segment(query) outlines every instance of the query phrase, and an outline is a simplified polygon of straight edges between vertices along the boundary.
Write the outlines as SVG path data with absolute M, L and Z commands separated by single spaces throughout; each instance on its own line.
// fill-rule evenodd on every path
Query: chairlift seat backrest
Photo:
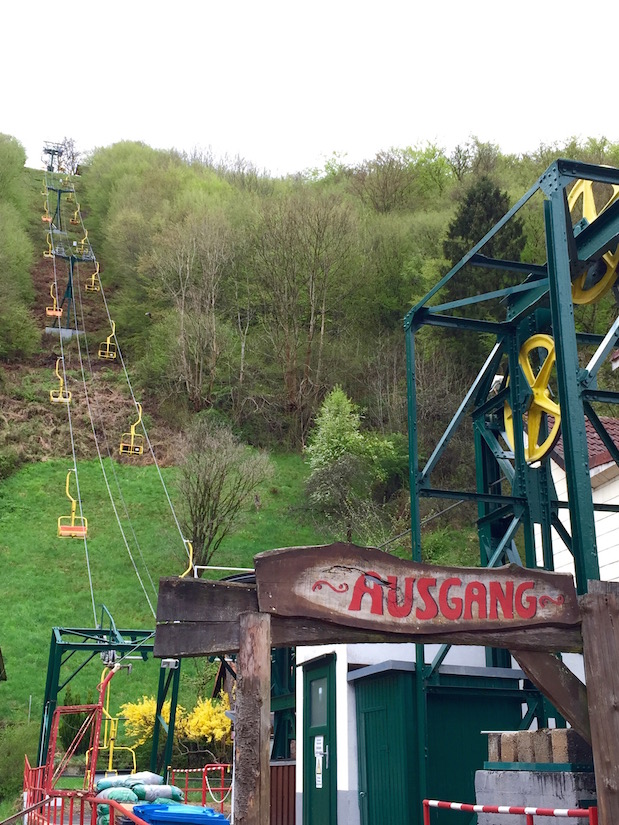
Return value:
M 115 343 L 110 341 L 106 341 L 101 344 L 98 353 L 98 357 L 102 359 L 113 360 L 117 358 L 117 347 Z

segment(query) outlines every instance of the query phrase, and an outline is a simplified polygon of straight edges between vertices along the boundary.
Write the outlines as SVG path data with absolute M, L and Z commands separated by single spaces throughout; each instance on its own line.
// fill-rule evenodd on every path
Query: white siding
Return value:
M 595 515 L 596 537 L 601 579 L 607 581 L 619 581 L 619 514 L 597 511 Z M 595 470 L 592 479 L 594 486 L 592 491 L 594 503 L 619 504 L 619 469 L 613 464 Z M 570 572 L 574 576 L 574 568 L 572 556 L 557 533 L 553 529 L 553 549 L 555 568 L 557 572 Z M 559 500 L 567 501 L 567 487 L 565 471 L 551 461 L 552 474 Z M 559 518 L 571 535 L 569 511 L 562 509 L 559 512 Z M 536 529 L 538 560 L 541 552 L 539 530 Z

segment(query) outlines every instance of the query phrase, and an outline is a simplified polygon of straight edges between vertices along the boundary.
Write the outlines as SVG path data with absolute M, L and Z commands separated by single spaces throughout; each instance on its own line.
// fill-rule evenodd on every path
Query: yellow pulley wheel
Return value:
M 614 252 L 607 252 L 586 271 L 577 277 L 572 284 L 572 299 L 575 304 L 587 304 L 594 303 L 605 295 L 612 287 L 616 281 L 619 262 L 619 244 Z M 593 188 L 593 181 L 578 179 L 572 188 L 568 197 L 568 205 L 571 213 L 582 196 L 582 217 L 591 223 L 607 208 L 619 198 L 619 185 L 612 185 L 612 195 L 604 206 L 598 212 L 595 202 Z
M 551 399 L 549 383 L 556 356 L 554 342 L 551 336 L 539 333 L 530 337 L 522 346 L 519 355 L 519 362 L 531 392 L 531 400 L 526 414 L 527 428 L 527 442 L 525 446 L 525 457 L 528 464 L 541 460 L 552 450 L 559 436 L 561 417 L 559 405 Z M 507 439 L 513 450 L 514 442 L 514 424 L 511 406 L 505 401 L 504 408 L 504 422 Z M 536 372 L 531 362 L 531 354 L 538 349 L 545 350 L 547 354 Z M 550 432 L 546 437 L 540 435 L 543 415 L 551 415 L 554 419 Z

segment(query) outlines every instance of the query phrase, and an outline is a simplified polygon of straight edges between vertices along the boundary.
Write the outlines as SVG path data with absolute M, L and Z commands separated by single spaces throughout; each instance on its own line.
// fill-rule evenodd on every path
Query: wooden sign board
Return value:
M 408 562 L 373 548 L 363 548 L 348 544 L 335 544 L 330 546 L 285 548 L 260 554 L 255 557 L 259 610 L 273 615 L 321 619 L 332 623 L 378 631 L 428 636 L 434 634 L 445 636 L 463 632 L 575 626 L 581 621 L 572 576 L 510 565 L 499 568 L 455 568 Z

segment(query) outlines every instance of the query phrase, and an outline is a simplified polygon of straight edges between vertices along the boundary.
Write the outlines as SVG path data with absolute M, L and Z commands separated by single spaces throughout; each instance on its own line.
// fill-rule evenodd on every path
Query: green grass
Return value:
M 184 548 L 155 468 L 113 463 L 131 518 L 131 527 L 125 522 L 125 529 L 143 585 L 139 581 L 122 539 L 105 487 L 98 461 L 79 463 L 80 492 L 89 532 L 87 560 L 83 541 L 56 537 L 56 518 L 70 512 L 70 504 L 65 495 L 65 475 L 71 464 L 65 459 L 29 464 L 0 485 L 0 561 L 3 573 L 0 582 L 0 598 L 4 607 L 0 615 L 0 642 L 9 681 L 0 685 L 3 719 L 25 719 L 31 702 L 31 718 L 40 719 L 52 626 L 93 628 L 95 621 L 89 583 L 90 571 L 98 620 L 101 604 L 106 604 L 119 628 L 154 629 L 155 621 L 142 587 L 156 609 L 156 588 L 160 576 L 180 575 L 187 567 Z M 306 470 L 300 455 L 274 455 L 275 475 L 260 489 L 261 508 L 249 507 L 237 532 L 226 539 L 212 563 L 237 567 L 251 567 L 254 554 L 281 546 L 318 543 L 332 540 L 301 521 L 295 513 L 303 501 L 303 481 Z M 157 661 L 145 664 L 135 663 L 132 674 L 120 673 L 113 682 L 113 706 L 157 693 Z M 181 687 L 180 703 L 191 706 L 198 684 L 204 681 L 203 659 L 185 663 L 185 685 Z M 87 690 L 95 690 L 103 666 L 97 657 L 71 684 L 85 702 Z M 161 473 L 174 500 L 175 468 L 166 468 Z M 131 528 L 139 541 L 139 552 L 135 546 Z

